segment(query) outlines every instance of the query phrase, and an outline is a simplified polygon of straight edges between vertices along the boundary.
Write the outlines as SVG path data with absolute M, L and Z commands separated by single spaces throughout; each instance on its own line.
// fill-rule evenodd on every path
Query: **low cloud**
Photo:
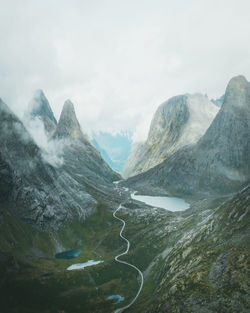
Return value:
M 42 156 L 45 161 L 53 166 L 58 167 L 62 166 L 63 164 L 63 158 L 62 156 L 64 144 L 62 141 L 53 140 L 49 140 L 48 136 L 46 134 L 43 122 L 42 121 L 39 117 L 34 117 L 36 118 L 29 118 L 31 119 L 26 118 L 23 120 L 26 128 L 30 134 L 37 145 L 41 148 L 42 152 Z
M 135 132 L 134 139 L 140 141 L 146 138 L 149 126 L 145 121 L 150 120 L 158 105 L 170 97 L 180 94 L 200 92 L 214 99 L 224 93 L 227 82 L 232 77 L 241 73 L 250 79 L 250 41 L 245 38 L 250 25 L 250 0 L 244 0 L 192 0 L 120 1 L 115 0 L 101 1 L 68 0 L 20 1 L 9 0 L 1 3 L 0 20 L 0 39 L 2 48 L 0 52 L 0 76 L 1 96 L 20 117 L 34 91 L 41 88 L 45 91 L 56 117 L 59 117 L 64 101 L 69 98 L 74 102 L 81 125 L 85 132 L 98 131 L 119 132 L 126 129 Z

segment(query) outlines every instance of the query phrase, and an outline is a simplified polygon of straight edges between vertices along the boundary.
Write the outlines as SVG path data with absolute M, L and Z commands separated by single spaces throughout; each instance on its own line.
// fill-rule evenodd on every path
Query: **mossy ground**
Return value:
M 125 297 L 124 303 L 130 302 L 138 289 L 137 278 L 137 272 L 130 268 L 114 261 L 114 256 L 125 249 L 125 244 L 118 235 L 122 224 L 113 219 L 111 210 L 99 204 L 97 213 L 81 223 L 75 221 L 68 225 L 61 228 L 57 232 L 45 231 L 40 231 L 32 226 L 18 220 L 7 214 L 3 215 L 3 222 L 0 231 L 0 245 L 2 260 L 1 265 L 0 304 L 4 313 L 25 312 L 52 312 L 76 313 L 81 312 L 111 312 L 116 307 L 111 301 L 107 301 L 107 297 L 113 294 L 120 294 Z M 81 253 L 77 258 L 63 260 L 55 258 L 56 244 L 60 244 L 65 249 L 81 249 Z M 72 264 L 85 262 L 90 259 L 97 260 L 104 260 L 104 262 L 92 267 L 85 268 L 84 270 L 69 271 L 65 269 Z
M 172 312 L 248 312 L 243 310 L 247 305 L 247 295 L 249 291 L 247 279 L 247 261 L 249 253 L 249 244 L 247 240 L 247 228 L 249 216 L 245 212 L 250 203 L 245 202 L 246 196 L 239 196 L 221 206 L 218 201 L 213 200 L 206 206 L 204 202 L 183 213 L 173 214 L 145 209 L 130 208 L 119 211 L 119 215 L 126 221 L 125 235 L 131 242 L 130 252 L 122 258 L 135 265 L 143 271 L 145 275 L 143 290 L 133 307 L 126 311 L 131 312 Z M 24 313 L 28 312 L 39 313 L 98 313 L 112 312 L 116 308 L 130 302 L 139 288 L 137 272 L 130 268 L 114 261 L 114 256 L 125 250 L 125 244 L 119 236 L 121 224 L 112 217 L 112 209 L 99 204 L 98 211 L 85 222 L 80 223 L 75 221 L 56 232 L 42 232 L 7 215 L 3 217 L 4 221 L 0 229 L 1 269 L 0 295 L 1 307 L 4 313 Z M 55 260 L 55 241 L 63 246 L 65 250 L 81 249 L 82 253 L 76 258 L 71 260 Z M 78 271 L 67 271 L 66 269 L 70 264 L 85 262 L 90 259 L 104 260 L 104 263 Z M 114 305 L 105 298 L 113 294 L 120 294 L 126 298 L 122 304 Z M 237 305 L 242 311 L 233 310 Z

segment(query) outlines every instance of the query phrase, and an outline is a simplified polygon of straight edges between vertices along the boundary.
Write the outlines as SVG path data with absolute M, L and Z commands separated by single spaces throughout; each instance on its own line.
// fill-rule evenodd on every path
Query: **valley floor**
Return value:
M 172 213 L 162 209 L 156 209 L 130 199 L 124 205 L 116 215 L 127 223 L 123 234 L 131 243 L 129 253 L 119 258 L 132 264 L 143 272 L 144 284 L 141 294 L 133 305 L 126 312 L 140 313 L 187 312 L 249 312 L 249 287 L 248 282 L 249 238 L 250 186 L 243 191 L 230 199 L 209 199 L 193 203 L 188 211 Z M 96 213 L 84 222 L 80 223 L 76 221 L 70 225 L 62 227 L 58 233 L 41 232 L 25 223 L 21 223 L 8 214 L 2 216 L 0 235 L 0 258 L 1 266 L 0 297 L 1 313 L 50 313 L 54 312 L 67 313 L 101 313 L 112 312 L 121 307 L 125 306 L 133 300 L 140 286 L 138 274 L 134 269 L 114 261 L 115 256 L 126 250 L 126 243 L 119 236 L 122 224 L 112 217 L 113 209 L 100 204 Z M 75 259 L 67 260 L 59 260 L 54 257 L 56 246 L 66 250 L 79 249 L 83 252 Z M 68 271 L 65 268 L 74 263 L 82 263 L 91 260 L 104 260 L 104 262 L 84 270 Z M 112 295 L 120 295 L 125 298 L 123 302 L 116 304 L 106 298 Z

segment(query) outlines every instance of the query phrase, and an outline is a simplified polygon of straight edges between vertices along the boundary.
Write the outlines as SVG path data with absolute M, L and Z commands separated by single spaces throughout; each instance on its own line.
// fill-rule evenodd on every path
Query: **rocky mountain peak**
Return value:
M 217 106 L 210 101 L 207 96 L 197 93 L 195 94 L 187 94 L 175 96 L 171 98 L 159 106 L 152 120 L 148 137 L 145 143 L 138 148 L 138 151 L 133 151 L 126 163 L 123 172 L 124 177 L 126 177 L 146 171 L 164 161 L 168 155 L 184 146 L 195 144 L 203 135 L 219 110 Z
M 45 130 L 49 135 L 53 133 L 56 127 L 57 123 L 52 110 L 48 101 L 44 93 L 41 89 L 37 89 L 39 90 L 36 90 L 30 102 L 29 101 L 28 109 L 26 113 L 26 117 L 29 119 L 33 119 L 37 117 L 43 121 L 44 126 Z
M 235 108 L 237 109 L 244 108 L 248 107 L 250 110 L 250 84 L 246 79 L 244 76 L 240 75 L 239 76 L 233 77 L 229 82 L 226 89 L 224 104 L 222 108 L 225 109 Z
M 80 139 L 84 138 L 80 125 L 77 119 L 73 103 L 69 100 L 66 100 L 63 107 L 57 127 L 55 132 L 54 137 L 58 139 L 65 138 Z
M 136 190 L 139 190 L 138 186 L 146 179 L 147 183 L 151 182 L 155 186 L 164 188 L 169 192 L 173 194 L 187 194 L 192 195 L 200 193 L 229 193 L 239 189 L 249 183 L 250 175 L 250 103 L 250 85 L 243 76 L 239 76 L 232 79 L 227 86 L 223 105 L 205 133 L 196 144 L 184 147 L 167 156 L 164 162 L 146 172 L 131 179 L 137 185 L 132 187 Z
M 159 141 L 161 137 L 165 132 L 166 131 L 166 127 L 170 124 L 173 119 L 176 119 L 176 112 L 180 111 L 180 115 L 178 117 L 179 123 L 185 122 L 188 118 L 188 113 L 185 109 L 185 105 L 187 101 L 187 99 L 186 95 L 179 95 L 181 96 L 176 96 L 171 98 L 167 101 L 160 105 L 155 114 L 151 123 L 149 133 L 147 140 L 148 144 L 153 144 Z M 180 121 L 180 117 L 181 119 L 183 121 Z

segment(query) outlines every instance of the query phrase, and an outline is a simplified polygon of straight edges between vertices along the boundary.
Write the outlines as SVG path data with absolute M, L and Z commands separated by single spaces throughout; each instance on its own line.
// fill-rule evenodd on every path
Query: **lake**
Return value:
M 68 267 L 67 270 L 75 270 L 84 269 L 86 267 L 92 266 L 100 263 L 105 262 L 101 260 L 99 261 L 90 260 L 84 263 L 82 263 L 74 264 Z
M 143 202 L 154 207 L 157 207 L 165 209 L 174 212 L 179 211 L 183 211 L 189 208 L 190 206 L 186 201 L 180 198 L 170 197 L 153 196 L 137 195 L 134 193 L 132 193 L 131 196 L 132 199 Z
M 58 259 L 70 259 L 78 257 L 81 252 L 81 250 L 77 249 L 73 250 L 70 250 L 64 251 L 60 253 L 58 253 L 54 256 Z
M 107 297 L 107 300 L 115 300 L 117 301 L 112 304 L 117 304 L 124 300 L 124 297 L 123 297 L 119 295 L 114 295 Z

